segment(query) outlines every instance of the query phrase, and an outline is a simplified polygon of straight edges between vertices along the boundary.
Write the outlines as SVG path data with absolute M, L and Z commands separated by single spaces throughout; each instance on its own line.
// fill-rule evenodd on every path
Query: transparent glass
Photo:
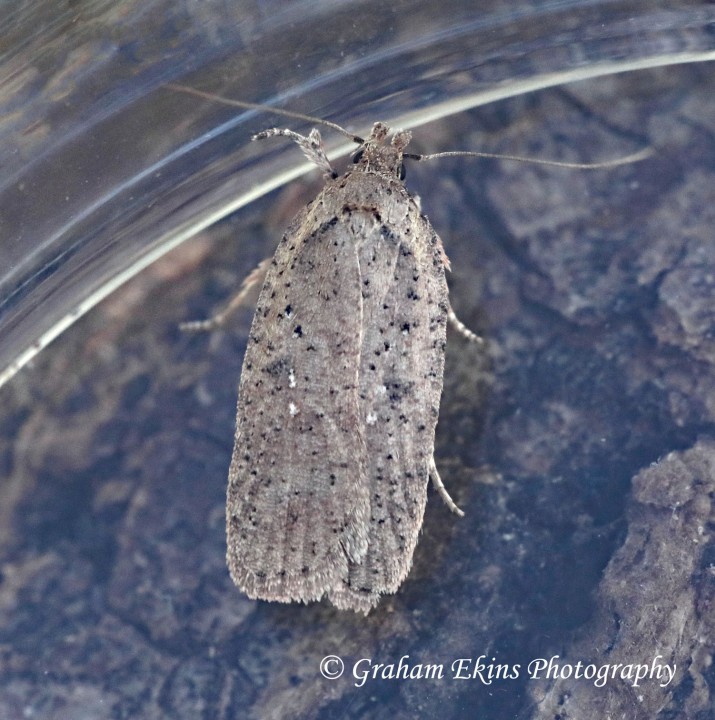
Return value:
M 218 219 L 306 169 L 306 163 L 248 142 L 251 133 L 277 121 L 268 114 L 237 111 L 180 94 L 165 87 L 175 81 L 235 99 L 291 108 L 364 130 L 376 118 L 407 127 L 500 98 L 572 80 L 640 68 L 712 58 L 712 39 L 708 29 L 712 8 L 686 3 L 620 2 L 445 2 L 309 2 L 124 2 L 111 4 L 87 1 L 65 8 L 52 3 L 28 2 L 6 11 L 1 71 L 5 89 L 0 97 L 0 160 L 3 168 L 0 201 L 0 385 L 7 380 L 41 348 L 116 287 L 164 253 Z

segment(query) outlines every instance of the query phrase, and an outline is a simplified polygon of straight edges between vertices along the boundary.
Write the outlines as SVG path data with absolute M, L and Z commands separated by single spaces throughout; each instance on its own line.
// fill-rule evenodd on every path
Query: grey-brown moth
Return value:
M 449 264 L 438 236 L 403 183 L 403 160 L 459 155 L 505 157 L 476 152 L 452 152 L 418 156 L 404 153 L 412 134 L 400 130 L 388 141 L 389 127 L 378 121 L 365 141 L 331 123 L 321 121 L 359 143 L 351 168 L 342 177 L 333 172 L 316 129 L 305 137 L 289 130 L 271 129 L 254 137 L 288 136 L 328 177 L 322 191 L 290 224 L 271 261 L 262 263 L 227 310 L 242 302 L 247 287 L 265 277 L 254 316 L 240 379 L 235 440 L 227 488 L 227 562 L 233 582 L 250 597 L 279 602 L 328 600 L 338 608 L 368 613 L 385 594 L 395 593 L 408 574 L 422 523 L 430 478 L 450 509 L 461 515 L 439 478 L 433 455 L 442 386 L 447 322 L 470 339 L 479 339 L 456 318 L 450 306 L 445 274 Z M 563 167 L 611 167 L 647 157 L 648 150 L 612 162 L 589 164 L 535 161 Z M 226 311 L 212 321 L 187 324 L 204 328 L 223 322 Z M 204 97 L 225 100 L 181 86 L 172 87 Z M 240 107 L 259 107 L 246 102 L 224 101 Z M 295 113 L 277 111 L 285 115 L 307 118 Z
M 422 522 L 430 476 L 452 509 L 459 511 L 444 490 L 433 460 L 434 441 L 442 388 L 447 323 L 451 315 L 445 273 L 448 264 L 441 241 L 401 181 L 403 153 L 411 135 L 399 131 L 387 142 L 388 127 L 378 122 L 355 156 L 355 165 L 341 177 L 330 178 L 316 199 L 297 215 L 283 237 L 267 272 L 254 317 L 240 379 L 236 433 L 227 492 L 227 559 L 233 581 L 250 597 L 278 601 L 315 601 L 325 596 L 338 608 L 368 612 L 383 595 L 395 592 L 408 574 Z M 262 135 L 287 134 L 296 139 L 309 156 L 328 169 L 317 130 L 306 138 L 275 129 Z

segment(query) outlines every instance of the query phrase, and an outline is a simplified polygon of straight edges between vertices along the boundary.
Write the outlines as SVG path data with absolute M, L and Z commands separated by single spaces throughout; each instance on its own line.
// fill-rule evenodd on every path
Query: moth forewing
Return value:
M 361 211 L 351 210 L 351 220 L 357 214 L 362 217 L 360 251 L 363 286 L 363 321 L 360 366 L 360 406 L 367 446 L 367 482 L 370 492 L 370 516 L 367 554 L 360 563 L 350 563 L 348 577 L 328 594 L 335 606 L 368 612 L 383 594 L 394 593 L 408 574 L 423 518 L 442 386 L 448 305 L 444 267 L 438 238 L 402 186 L 394 182 L 378 214 L 363 203 Z M 374 177 L 364 174 L 356 177 L 350 191 L 366 201 L 374 190 Z M 387 227 L 381 217 L 401 218 Z
M 227 560 L 234 581 L 252 597 L 282 601 L 318 599 L 345 575 L 349 560 L 357 561 L 367 552 L 368 490 L 360 480 L 364 473 L 366 449 L 358 411 L 359 306 L 360 302 L 359 271 L 354 243 L 328 228 L 320 212 L 309 211 L 293 224 L 280 243 L 260 294 L 249 338 L 239 388 L 236 438 L 230 471 L 227 498 Z

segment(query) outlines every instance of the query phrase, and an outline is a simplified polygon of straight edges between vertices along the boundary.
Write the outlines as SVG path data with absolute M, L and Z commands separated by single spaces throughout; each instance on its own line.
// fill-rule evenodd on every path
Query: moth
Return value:
M 240 379 L 236 433 L 227 492 L 227 557 L 232 579 L 249 597 L 280 601 L 314 601 L 326 596 L 337 608 L 368 612 L 383 595 L 395 592 L 408 574 L 422 522 L 430 478 L 451 509 L 461 514 L 445 491 L 433 460 L 434 442 L 442 388 L 447 324 L 451 316 L 445 273 L 448 263 L 441 241 L 400 178 L 409 133 L 397 133 L 386 143 L 387 126 L 377 122 L 354 158 L 354 167 L 342 176 L 328 181 L 316 199 L 292 221 L 270 264 L 256 308 Z M 321 163 L 327 162 L 316 130 L 308 137 L 296 140 Z
M 290 224 L 270 262 L 264 260 L 226 311 L 212 321 L 189 324 L 192 328 L 220 325 L 228 311 L 241 302 L 249 286 L 263 279 L 240 378 L 234 449 L 229 472 L 226 509 L 227 563 L 233 582 L 250 597 L 280 602 L 329 600 L 335 607 L 368 613 L 384 595 L 395 593 L 409 572 L 422 523 L 430 480 L 451 511 L 463 515 L 444 488 L 434 461 L 435 432 L 442 392 L 447 324 L 471 340 L 482 340 L 457 319 L 450 305 L 445 274 L 450 265 L 440 239 L 404 184 L 404 160 L 458 155 L 491 156 L 487 153 L 464 152 L 412 155 L 405 152 L 412 134 L 400 130 L 390 137 L 387 125 L 378 121 L 365 141 L 330 122 L 322 121 L 358 143 L 351 168 L 341 176 L 333 171 L 316 128 L 307 136 L 276 127 L 258 134 L 254 139 L 283 135 L 296 141 L 306 156 L 323 170 L 327 180 L 321 192 Z M 605 164 L 587 165 L 539 161 L 566 167 L 608 166 L 638 159 L 634 156 Z M 243 108 L 252 104 L 227 101 Z

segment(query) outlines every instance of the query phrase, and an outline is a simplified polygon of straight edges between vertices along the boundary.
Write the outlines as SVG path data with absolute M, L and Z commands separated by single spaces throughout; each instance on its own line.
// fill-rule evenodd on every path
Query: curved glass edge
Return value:
M 232 113 L 232 120 L 219 123 L 215 117 L 226 116 L 226 109 L 177 98 L 162 87 L 162 81 L 178 82 L 177 72 L 162 72 L 154 81 L 154 90 L 133 103 L 132 110 L 141 118 L 152 117 L 140 108 L 143 101 L 186 119 L 185 132 L 176 146 L 168 142 L 140 172 L 128 172 L 126 183 L 115 183 L 95 204 L 87 203 L 64 224 L 54 228 L 54 236 L 63 240 L 57 245 L 44 238 L 28 256 L 37 261 L 0 301 L 0 386 L 6 382 L 65 329 L 115 289 L 164 254 L 232 212 L 312 168 L 311 164 L 246 145 L 246 136 L 257 129 L 258 112 Z M 415 83 L 413 91 L 392 95 L 382 86 L 363 93 L 359 112 L 351 112 L 345 96 L 324 105 L 332 118 L 353 115 L 360 124 L 370 115 L 401 127 L 414 127 L 459 111 L 533 91 L 588 79 L 667 65 L 711 61 L 715 56 L 713 48 L 703 49 L 690 36 L 685 43 L 649 43 L 644 50 L 632 28 L 619 29 L 621 59 L 598 61 L 555 56 L 553 64 L 563 64 L 561 69 L 536 72 L 537 62 L 509 77 L 504 74 L 476 83 L 476 92 L 452 82 L 466 68 L 449 66 L 436 84 Z M 292 85 L 276 102 L 295 96 L 316 96 L 311 108 L 321 107 L 320 92 L 329 77 L 335 88 L 344 85 L 342 74 L 333 72 L 302 85 Z M 495 59 L 488 54 L 495 48 L 485 43 L 478 59 L 470 58 L 470 71 L 480 73 Z M 471 30 L 485 31 L 505 23 L 505 16 L 485 16 Z M 432 30 L 423 39 L 423 48 L 433 51 L 439 34 Z M 329 144 L 331 158 L 347 152 L 347 143 Z M 529 51 L 543 55 L 546 45 L 530 39 Z M 372 53 L 368 67 L 385 62 L 385 54 Z M 406 48 L 391 48 L 394 54 L 413 52 L 418 43 L 414 41 Z M 688 17 L 696 28 L 705 18 Z M 158 105 L 148 101 L 163 93 Z M 345 69 L 354 74 L 359 63 Z M 184 72 L 180 81 L 191 85 Z M 399 106 L 418 108 L 401 112 Z M 513 58 L 507 47 L 504 56 Z M 612 21 L 611 30 L 621 18 Z M 469 43 L 478 44 L 472 35 Z M 434 64 L 434 56 L 425 61 Z

